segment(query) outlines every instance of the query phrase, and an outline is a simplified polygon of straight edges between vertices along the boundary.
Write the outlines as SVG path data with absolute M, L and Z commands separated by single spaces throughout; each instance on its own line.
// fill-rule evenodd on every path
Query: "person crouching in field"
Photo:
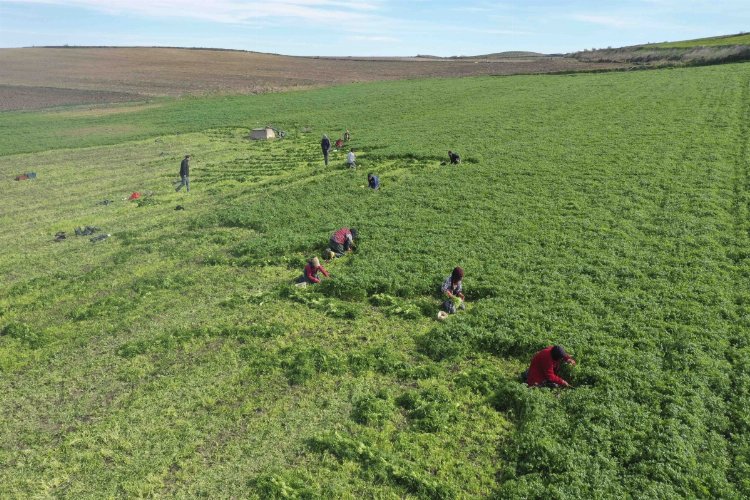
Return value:
M 353 149 L 350 149 L 349 153 L 347 155 L 347 166 L 350 168 L 356 168 L 356 157 Z
M 311 284 L 319 283 L 321 278 L 318 278 L 318 273 L 322 273 L 326 277 L 331 277 L 327 271 L 320 263 L 319 259 L 316 256 L 308 261 L 304 269 L 304 274 L 302 278 L 303 282 Z
M 451 164 L 460 164 L 461 160 L 461 159 L 458 153 L 455 153 L 449 150 L 448 152 L 450 165 Z
M 321 140 L 321 146 L 324 157 L 324 161 L 326 167 L 327 165 L 328 167 L 329 153 L 331 149 L 331 144 L 330 140 L 327 135 L 323 135 L 323 137 Z
M 463 309 L 465 309 L 464 298 L 462 291 L 462 283 L 464 272 L 461 267 L 455 267 L 450 275 L 444 281 L 441 287 L 441 292 L 446 300 L 443 303 L 443 309 L 450 314 L 455 314 L 457 305 Z
M 357 238 L 358 234 L 357 230 L 344 227 L 335 232 L 331 237 L 329 243 L 330 250 L 335 257 L 341 257 L 346 253 L 354 249 L 354 240 Z
M 524 374 L 527 385 L 531 387 L 543 387 L 554 388 L 562 386 L 565 387 L 570 387 L 569 383 L 557 375 L 557 371 L 562 363 L 576 365 L 575 359 L 568 355 L 563 347 L 556 345 L 543 349 L 535 354 L 531 361 L 530 367 Z
M 379 178 L 378 176 L 371 173 L 368 173 L 367 177 L 368 181 L 368 187 L 374 190 L 378 190 L 379 188 Z
M 178 191 L 184 186 L 186 187 L 186 191 L 190 193 L 189 174 L 189 163 L 191 156 L 187 154 L 181 162 L 180 171 L 181 182 L 177 186 L 175 190 Z

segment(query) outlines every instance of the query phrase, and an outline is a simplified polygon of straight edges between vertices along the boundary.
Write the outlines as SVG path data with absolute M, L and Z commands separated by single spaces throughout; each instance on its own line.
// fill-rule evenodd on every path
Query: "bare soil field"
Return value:
M 117 92 L 84 90 L 50 87 L 31 87 L 8 85 L 0 85 L 0 110 L 25 110 L 40 109 L 59 106 L 82 104 L 103 104 L 136 101 L 145 97 L 134 94 Z
M 525 57 L 436 58 L 428 57 L 400 58 L 330 58 L 296 57 L 237 51 L 167 48 L 21 48 L 0 50 L 0 110 L 33 109 L 70 104 L 92 104 L 142 99 L 149 96 L 201 95 L 216 93 L 239 94 L 271 92 L 357 82 L 434 77 L 454 77 L 596 70 L 622 68 L 622 63 L 593 63 L 562 57 L 533 56 Z

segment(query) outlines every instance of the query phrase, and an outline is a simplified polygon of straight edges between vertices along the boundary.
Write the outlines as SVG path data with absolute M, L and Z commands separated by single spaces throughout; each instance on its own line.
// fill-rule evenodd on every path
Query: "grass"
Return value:
M 643 46 L 646 48 L 683 48 L 706 47 L 716 47 L 742 45 L 750 45 L 750 33 L 741 33 L 741 34 L 725 36 L 705 38 L 691 40 L 650 44 Z
M 0 113 L 0 180 L 3 184 L 0 284 L 0 496 L 39 496 L 466 497 L 742 497 L 750 495 L 748 292 L 748 167 L 750 64 L 646 72 L 377 83 L 287 94 L 162 101 L 160 107 L 97 115 L 52 112 Z M 516 379 L 536 350 L 551 343 L 563 343 L 580 364 L 568 375 L 578 389 L 558 393 L 526 389 Z M 359 228 L 362 238 L 356 253 L 327 265 L 335 278 L 311 289 L 291 286 L 307 257 L 321 253 L 331 232 L 344 224 Z M 455 264 L 465 267 L 468 310 L 440 323 L 433 319 L 440 302 L 435 289 Z M 318 145 L 320 134 L 351 129 L 360 169 L 345 170 L 342 152 L 324 169 Z M 286 130 L 290 137 L 272 144 L 245 140 L 251 127 L 270 122 Z M 113 236 L 97 244 L 75 235 L 56 244 L 54 233 L 92 224 Z M 172 189 L 181 156 L 193 153 L 190 195 Z M 449 148 L 460 152 L 465 163 L 455 168 L 439 164 Z M 377 193 L 363 188 L 367 171 L 379 173 L 383 188 Z M 122 199 L 135 190 L 148 194 L 142 207 Z M 15 182 L 13 176 L 35 170 L 38 180 Z

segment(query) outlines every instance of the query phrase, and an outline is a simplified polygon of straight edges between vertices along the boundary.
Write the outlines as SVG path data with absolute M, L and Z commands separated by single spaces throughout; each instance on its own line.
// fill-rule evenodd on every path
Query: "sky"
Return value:
M 350 56 L 476 55 L 516 50 L 550 53 L 564 53 L 593 48 L 616 47 L 643 43 L 680 40 L 750 31 L 750 0 L 529 0 L 525 1 L 443 0 L 8 0 L 0 0 L 0 47 L 59 45 L 151 46 L 202 47 L 237 49 L 293 55 Z

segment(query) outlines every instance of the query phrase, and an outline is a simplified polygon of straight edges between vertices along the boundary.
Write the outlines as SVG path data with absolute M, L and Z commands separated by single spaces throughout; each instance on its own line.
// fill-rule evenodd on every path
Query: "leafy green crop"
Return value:
M 129 113 L 34 112 L 0 114 L 0 246 L 0 497 L 128 497 L 151 496 L 289 498 L 377 497 L 742 498 L 750 496 L 750 195 L 750 64 L 646 72 L 391 82 L 270 95 L 169 100 Z M 564 374 L 575 389 L 559 391 L 526 388 L 518 378 L 538 348 L 562 343 L 579 363 Z M 333 230 L 354 226 L 361 233 L 356 252 L 325 264 L 332 278 L 304 288 L 294 284 L 308 258 L 322 256 Z M 438 323 L 439 285 L 457 264 L 465 269 L 466 310 Z M 342 151 L 324 168 L 319 146 L 320 135 L 349 128 L 362 169 L 346 170 Z M 283 141 L 250 142 L 249 128 L 269 122 L 290 132 Z M 191 152 L 191 193 L 173 191 L 180 158 Z M 111 237 L 95 244 L 72 229 L 93 224 Z M 367 171 L 380 175 L 381 190 L 365 189 Z M 466 158 L 460 166 L 444 165 L 448 148 Z M 140 205 L 124 200 L 131 192 L 153 193 Z M 35 181 L 11 180 L 24 171 L 38 172 Z

